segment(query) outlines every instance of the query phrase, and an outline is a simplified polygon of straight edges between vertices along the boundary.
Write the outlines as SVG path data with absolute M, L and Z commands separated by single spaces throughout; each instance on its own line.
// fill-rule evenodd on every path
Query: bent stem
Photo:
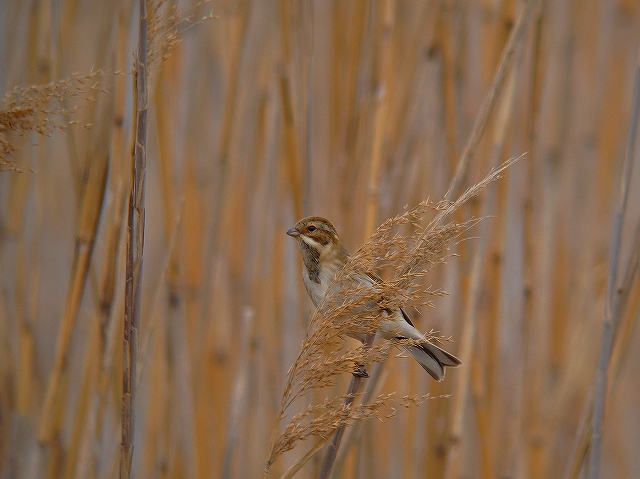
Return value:
M 334 464 L 339 446 L 342 440 L 346 428 L 346 424 L 337 428 L 325 454 L 318 477 L 320 479 L 328 479 Z M 363 377 L 358 375 L 354 375 L 351 380 L 345 399 L 343 406 L 345 410 L 350 409 L 360 388 Z M 371 334 L 368 334 L 363 346 L 365 350 L 371 346 L 375 335 Z
M 279 479 L 289 479 L 295 475 L 306 463 L 312 457 L 322 448 L 327 441 L 327 439 L 321 439 L 307 454 L 290 466 L 284 474 Z

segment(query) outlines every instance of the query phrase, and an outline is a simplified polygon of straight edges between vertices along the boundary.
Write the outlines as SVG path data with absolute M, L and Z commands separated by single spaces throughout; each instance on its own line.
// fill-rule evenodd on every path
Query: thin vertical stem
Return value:
M 636 136 L 640 114 L 640 65 L 636 65 L 633 107 L 627 149 L 621 174 L 620 192 L 615 219 L 609 269 L 609 273 L 599 360 L 595 375 L 593 424 L 592 428 L 588 478 L 593 479 L 600 477 L 601 455 L 601 438 L 607 387 L 609 365 L 614 342 L 617 335 L 619 321 L 626 302 L 631 284 L 624 285 L 616 290 L 615 285 L 618 279 L 618 268 L 621 240 L 634 159 L 635 155 Z M 638 264 L 631 261 L 626 272 L 625 279 L 634 277 Z
M 484 277 L 485 263 L 491 235 L 491 226 L 489 221 L 484 221 L 480 226 L 479 243 L 474 257 L 469 275 L 469 286 L 467 294 L 465 317 L 462 326 L 460 353 L 460 358 L 473 358 L 476 345 L 477 326 L 482 290 L 482 282 Z M 447 478 L 452 479 L 459 476 L 461 445 L 464 430 L 465 408 L 471 392 L 470 382 L 472 373 L 471 368 L 462 368 L 456 377 L 455 392 L 452 407 L 451 444 L 447 454 L 445 474 Z M 498 166 L 503 153 L 507 129 L 513 113 L 513 101 L 515 89 L 515 77 L 512 73 L 509 78 L 502 104 L 498 111 L 498 117 L 495 137 L 493 146 L 494 168 Z M 488 190 L 481 216 L 486 218 L 494 211 L 496 202 L 496 185 L 491 185 Z
M 519 46 L 521 40 L 524 36 L 525 29 L 529 25 L 534 7 L 538 4 L 538 0 L 528 0 L 524 5 L 515 25 L 512 30 L 502 53 L 501 58 L 492 83 L 483 100 L 475 120 L 472 132 L 468 139 L 457 166 L 456 171 L 449 190 L 446 196 L 446 200 L 451 200 L 459 195 L 461 189 L 465 179 L 470 161 L 481 138 L 497 100 L 498 95 L 501 91 L 513 63 L 514 54 Z
M 372 147 L 367 187 L 367 196 L 365 230 L 367 236 L 375 230 L 377 224 L 378 208 L 378 188 L 379 174 L 382 162 L 384 138 L 387 121 L 389 94 L 386 90 L 390 88 L 390 83 L 392 59 L 392 36 L 395 19 L 395 1 L 387 0 L 382 5 L 383 14 L 380 37 L 380 51 L 379 66 L 376 75 L 377 84 L 374 94 L 375 98 Z
M 336 430 L 325 454 L 318 477 L 320 479 L 328 479 L 335 461 L 338 449 L 341 443 L 346 427 L 346 425 L 342 425 Z M 362 382 L 362 376 L 354 375 L 351 380 L 343 405 L 344 409 L 351 408 Z M 365 349 L 370 347 L 372 344 L 375 336 L 372 334 L 367 335 L 367 336 L 363 346 Z
M 123 345 L 123 376 L 122 433 L 120 467 L 120 479 L 130 479 L 133 453 L 133 444 L 135 417 L 134 410 L 136 394 L 136 369 L 141 303 L 141 279 L 143 256 L 145 217 L 144 199 L 145 195 L 147 111 L 147 17 L 145 0 L 140 0 L 139 41 L 134 78 L 135 84 L 136 138 L 133 150 L 132 181 L 129 199 L 126 272 L 125 307 Z

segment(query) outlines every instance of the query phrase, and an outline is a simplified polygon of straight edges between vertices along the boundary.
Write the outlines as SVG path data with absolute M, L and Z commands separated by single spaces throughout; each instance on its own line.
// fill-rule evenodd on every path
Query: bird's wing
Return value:
M 383 283 L 383 281 L 376 273 L 372 272 L 365 272 L 365 275 L 371 279 L 373 283 L 379 283 L 377 284 Z
M 383 283 L 383 280 L 378 275 L 373 272 L 365 272 L 366 276 L 370 278 L 374 283 Z M 414 326 L 412 322 L 409 318 L 405 311 L 401 308 L 400 307 L 400 311 L 404 320 L 410 325 L 414 328 Z
M 403 308 L 400 308 L 400 311 L 404 319 L 407 323 L 413 327 L 414 327 L 413 323 L 412 322 L 409 318 L 405 311 L 404 312 Z

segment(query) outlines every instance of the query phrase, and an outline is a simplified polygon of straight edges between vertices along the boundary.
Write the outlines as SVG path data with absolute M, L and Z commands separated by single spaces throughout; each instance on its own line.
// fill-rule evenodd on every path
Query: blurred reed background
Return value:
M 181 32 L 182 40 L 150 75 L 145 237 L 133 476 L 143 478 L 241 478 L 262 477 L 287 371 L 297 355 L 312 307 L 301 282 L 299 253 L 285 233 L 300 217 L 311 214 L 329 217 L 353 252 L 381 222 L 428 197 L 437 201 L 446 195 L 464 150 L 468 161 L 459 191 L 476 182 L 508 157 L 530 153 L 459 213 L 459 220 L 488 215 L 455 250 L 460 256 L 435 269 L 427 283 L 450 293 L 414 319 L 421 330 L 435 329 L 456 341 L 446 347 L 465 363 L 437 384 L 410 360 L 391 358 L 383 393 L 451 395 L 399 413 L 392 420 L 367 422 L 358 441 L 338 461 L 335 478 L 586 478 L 595 372 L 598 360 L 615 213 L 630 124 L 640 36 L 640 5 L 632 0 L 542 0 L 525 9 L 523 2 L 478 0 L 216 1 L 201 5 L 178 2 L 180 12 L 218 16 Z M 10 166 L 0 176 L 0 478 L 109 478 L 117 476 L 119 464 L 127 205 L 132 149 L 132 66 L 137 40 L 137 2 L 49 1 L 0 2 L 0 91 L 104 70 L 91 102 L 75 96 L 62 101 L 78 124 L 47 136 L 6 134 L 17 147 Z M 637 280 L 628 295 L 612 355 L 603 433 L 601 477 L 632 478 L 640 468 L 640 332 L 636 326 L 640 293 Z M 640 210 L 640 168 L 634 168 L 618 268 L 623 273 L 640 247 L 631 241 Z M 275 462 L 267 476 L 275 478 L 313 445 L 308 441 Z M 490 89 L 498 94 L 484 130 L 473 130 Z M 176 12 L 163 4 L 156 13 L 166 26 L 155 33 L 171 37 Z M 512 36 L 502 82 L 493 83 L 503 52 L 516 24 L 522 35 Z M 321 456 L 312 459 L 296 477 L 315 478 Z M 473 131 L 482 132 L 478 142 L 468 142 Z

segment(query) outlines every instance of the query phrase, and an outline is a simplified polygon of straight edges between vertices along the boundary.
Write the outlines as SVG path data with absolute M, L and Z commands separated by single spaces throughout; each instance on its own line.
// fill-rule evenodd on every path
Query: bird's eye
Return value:
M 311 232 L 315 231 L 317 228 L 314 226 L 312 225 L 308 227 L 308 231 Z

